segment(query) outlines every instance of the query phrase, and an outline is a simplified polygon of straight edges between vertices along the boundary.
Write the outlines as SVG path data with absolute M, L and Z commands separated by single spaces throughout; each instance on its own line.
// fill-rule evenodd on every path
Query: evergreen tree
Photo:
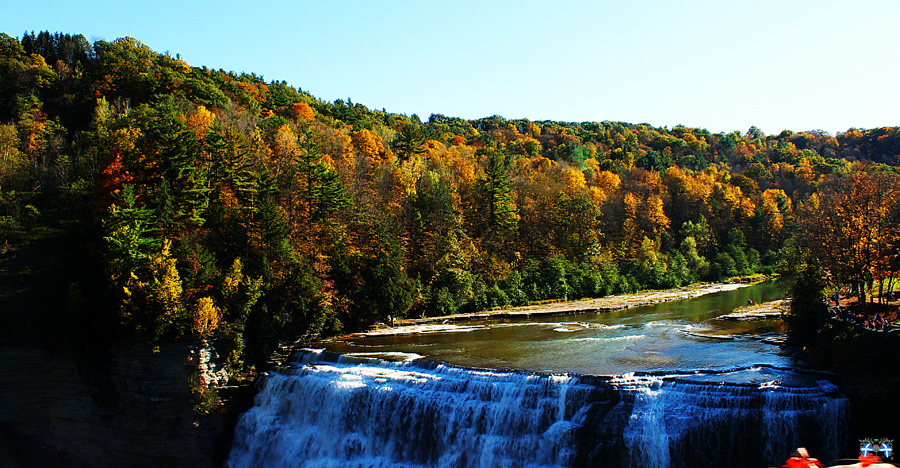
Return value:
M 785 320 L 790 327 L 789 337 L 794 341 L 804 344 L 813 343 L 820 327 L 825 323 L 826 311 L 822 301 L 824 287 L 822 280 L 825 274 L 815 260 L 806 255 L 801 264 L 797 268 L 797 274 L 792 280 L 788 294 L 792 298 L 790 311 Z
M 150 259 L 153 251 L 160 246 L 160 240 L 153 235 L 155 231 L 154 225 L 155 213 L 150 209 L 138 204 L 135 194 L 135 188 L 131 185 L 125 185 L 121 191 L 114 196 L 114 203 L 109 207 L 107 215 L 103 221 L 109 270 L 112 280 L 117 283 L 124 283 L 125 279 L 134 271 L 144 266 Z
M 425 152 L 425 135 L 420 127 L 410 123 L 401 127 L 393 141 L 393 145 L 395 150 L 399 155 L 407 157 Z
M 343 208 L 350 206 L 350 200 L 345 191 L 340 177 L 331 166 L 322 160 L 321 148 L 311 126 L 307 125 L 302 128 L 302 132 L 298 140 L 300 151 L 297 160 L 297 176 L 299 180 L 298 191 L 301 195 L 306 206 L 305 214 L 308 221 L 316 223 L 328 222 L 333 213 Z
M 487 163 L 484 176 L 478 180 L 478 190 L 480 197 L 480 210 L 486 211 L 487 217 L 483 222 L 481 229 L 489 243 L 499 248 L 499 243 L 509 239 L 518 227 L 519 213 L 514 201 L 510 184 L 510 178 L 507 171 L 506 155 L 499 151 L 492 150 L 487 153 Z

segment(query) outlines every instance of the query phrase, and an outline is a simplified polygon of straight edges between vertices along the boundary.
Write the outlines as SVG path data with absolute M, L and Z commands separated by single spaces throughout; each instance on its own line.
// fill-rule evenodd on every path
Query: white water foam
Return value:
M 340 362 L 348 363 L 362 359 L 362 362 L 373 359 L 382 361 L 403 362 L 408 362 L 425 357 L 417 353 L 397 352 L 357 352 L 355 353 L 346 353 L 342 355 Z
M 449 467 L 508 466 L 534 466 L 561 467 L 570 465 L 573 431 L 579 424 L 571 419 L 579 400 L 577 379 L 567 376 L 543 376 L 487 371 L 474 371 L 438 365 L 433 369 L 387 363 L 378 366 L 319 363 L 298 368 L 295 375 L 272 374 L 268 376 L 254 408 L 242 416 L 235 434 L 235 443 L 228 462 L 228 467 L 321 467 L 344 466 L 373 467 Z
M 572 338 L 566 341 L 579 342 L 628 342 L 637 341 L 647 337 L 644 335 L 626 335 L 628 336 L 608 337 L 592 337 L 576 338 Z
M 486 329 L 484 325 L 468 325 L 446 324 L 428 324 L 426 325 L 411 325 L 380 329 L 358 334 L 361 336 L 383 336 L 428 334 L 439 333 L 462 333 Z
M 552 330 L 559 332 L 567 333 L 581 331 L 591 327 L 589 324 L 581 322 L 561 322 L 563 323 L 553 324 L 557 326 Z

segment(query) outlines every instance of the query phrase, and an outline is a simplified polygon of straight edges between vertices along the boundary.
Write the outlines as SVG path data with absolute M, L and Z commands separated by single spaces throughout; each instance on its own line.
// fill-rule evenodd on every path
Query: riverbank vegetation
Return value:
M 0 268 L 4 339 L 21 339 L 24 330 L 75 342 L 125 337 L 152 342 L 191 333 L 218 336 L 234 367 L 261 361 L 278 343 L 313 334 L 358 330 L 385 318 L 442 315 L 554 299 L 593 297 L 793 269 L 808 251 L 819 258 L 833 284 L 852 284 L 862 292 L 897 271 L 896 196 L 900 128 L 852 129 L 834 136 L 819 130 L 766 135 L 754 126 L 746 132 L 716 133 L 689 127 L 659 128 L 645 124 L 508 120 L 496 115 L 471 121 L 432 113 L 427 119 L 368 108 L 349 99 L 325 102 L 286 82 L 187 64 L 176 55 L 156 53 L 134 38 L 89 43 L 83 36 L 44 32 L 15 38 L 0 33 Z

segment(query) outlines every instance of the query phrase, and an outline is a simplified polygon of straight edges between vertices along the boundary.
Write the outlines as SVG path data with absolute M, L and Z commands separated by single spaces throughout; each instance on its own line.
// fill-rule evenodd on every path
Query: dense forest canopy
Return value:
M 232 364 L 255 360 L 277 343 L 316 334 L 359 329 L 390 317 L 448 314 L 552 299 L 584 297 L 726 279 L 794 267 L 808 250 L 826 267 L 832 281 L 865 291 L 897 270 L 897 165 L 900 147 L 900 128 L 854 129 L 835 135 L 814 131 L 766 135 L 757 128 L 724 134 L 690 127 L 656 128 L 645 124 L 508 120 L 496 115 L 471 121 L 433 113 L 427 120 L 369 108 L 350 99 L 324 102 L 283 81 L 267 81 L 257 75 L 190 66 L 176 56 L 156 53 L 134 38 L 89 43 L 83 36 L 43 32 L 15 38 L 0 33 L 0 250 L 4 276 L 29 277 L 31 286 L 0 288 L 0 296 L 24 321 L 49 319 L 73 333 L 131 337 L 153 341 L 189 333 L 214 334 L 231 344 Z M 19 299 L 40 295 L 45 307 Z M 59 272 L 33 271 L 43 265 Z M 38 248 L 44 261 L 33 263 Z

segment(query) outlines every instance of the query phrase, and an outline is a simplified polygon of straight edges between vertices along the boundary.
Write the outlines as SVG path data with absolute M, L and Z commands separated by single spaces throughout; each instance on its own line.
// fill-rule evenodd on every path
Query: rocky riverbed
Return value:
M 734 310 L 732 313 L 718 317 L 719 320 L 734 321 L 740 321 L 766 319 L 779 319 L 789 312 L 790 306 L 790 299 L 786 300 L 779 300 L 746 306 Z

